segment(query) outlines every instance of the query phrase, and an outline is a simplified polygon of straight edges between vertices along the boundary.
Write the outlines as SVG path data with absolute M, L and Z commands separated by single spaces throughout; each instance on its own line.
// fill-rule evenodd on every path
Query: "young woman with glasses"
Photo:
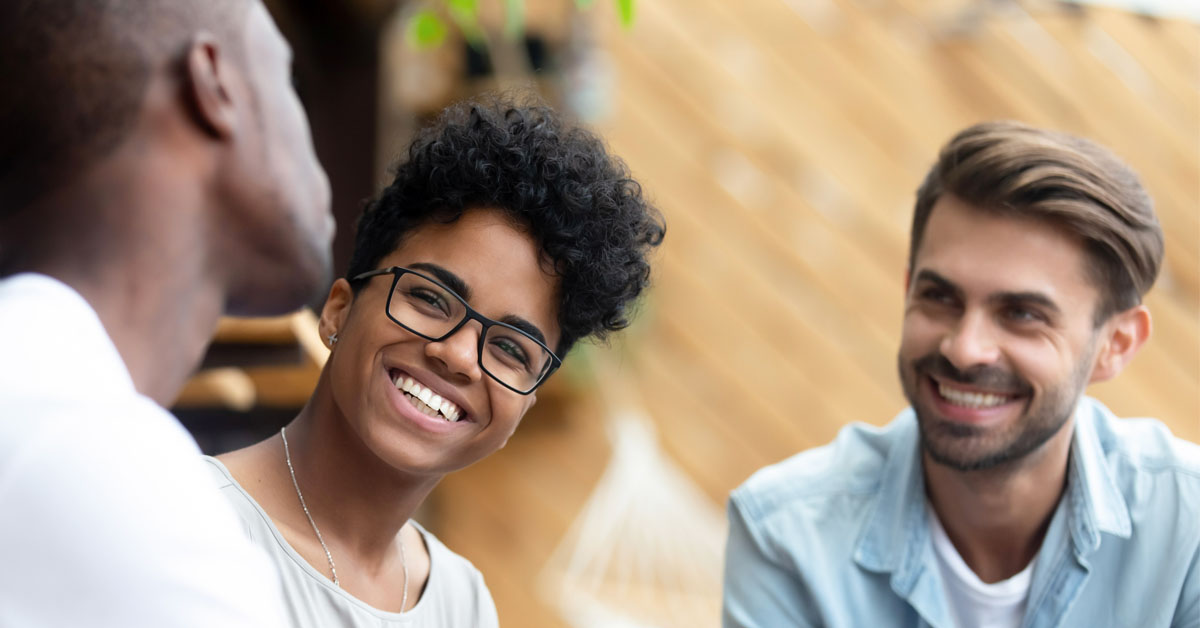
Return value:
M 294 626 L 497 626 L 496 609 L 479 573 L 410 518 L 444 475 L 473 463 L 502 448 L 536 398 L 536 392 L 576 341 L 624 328 L 630 305 L 645 288 L 649 276 L 648 253 L 665 235 L 661 215 L 643 199 L 640 187 L 592 133 L 564 124 L 550 109 L 489 100 L 456 105 L 417 135 L 392 182 L 361 216 L 349 272 L 333 284 L 320 317 L 320 333 L 332 352 L 310 400 L 291 423 L 273 438 L 209 461 L 222 492 L 236 507 L 250 536 L 276 561 Z

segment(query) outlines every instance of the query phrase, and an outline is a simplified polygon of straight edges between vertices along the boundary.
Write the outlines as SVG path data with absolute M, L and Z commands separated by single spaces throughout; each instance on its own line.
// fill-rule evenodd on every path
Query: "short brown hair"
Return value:
M 910 242 L 909 268 L 911 272 L 933 206 L 945 192 L 979 209 L 1042 220 L 1081 238 L 1091 260 L 1090 270 L 1102 297 L 1094 317 L 1098 325 L 1116 312 L 1136 306 L 1155 281 L 1163 256 L 1163 236 L 1151 200 L 1134 172 L 1109 151 L 1085 139 L 1009 121 L 979 123 L 960 132 L 944 147 L 917 192 Z

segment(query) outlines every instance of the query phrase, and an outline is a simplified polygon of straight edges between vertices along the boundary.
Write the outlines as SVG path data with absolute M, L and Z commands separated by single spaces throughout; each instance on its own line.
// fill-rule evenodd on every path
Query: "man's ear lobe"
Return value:
M 232 73 L 230 66 L 214 37 L 201 31 L 189 44 L 184 66 L 185 82 L 184 93 L 199 125 L 208 132 L 219 138 L 228 138 L 236 131 L 237 115 L 230 82 Z
M 1149 311 L 1144 305 L 1139 305 L 1113 315 L 1110 320 L 1103 324 L 1101 342 L 1091 376 L 1090 383 L 1106 381 L 1118 375 L 1133 358 L 1150 336 L 1152 329 L 1152 323 Z

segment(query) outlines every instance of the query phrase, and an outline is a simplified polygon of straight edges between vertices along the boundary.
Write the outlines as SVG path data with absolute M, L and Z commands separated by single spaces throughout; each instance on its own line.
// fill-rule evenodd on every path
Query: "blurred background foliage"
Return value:
M 480 22 L 480 0 L 443 0 L 434 7 L 419 10 L 408 18 L 406 29 L 406 40 L 417 49 L 429 49 L 440 45 L 444 42 L 449 31 L 448 23 L 453 24 L 466 41 L 476 47 L 487 47 L 487 35 Z M 504 27 L 503 35 L 511 41 L 523 36 L 525 31 L 526 0 L 503 0 Z M 634 0 L 615 0 L 617 11 L 621 24 L 627 28 L 632 27 L 634 16 Z M 596 0 L 574 0 L 576 7 L 581 10 L 589 8 Z

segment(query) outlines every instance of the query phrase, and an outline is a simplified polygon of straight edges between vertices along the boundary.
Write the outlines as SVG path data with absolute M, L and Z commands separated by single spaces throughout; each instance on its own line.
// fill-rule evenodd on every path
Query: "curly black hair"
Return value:
M 562 333 L 555 353 L 564 356 L 577 341 L 590 335 L 600 339 L 629 325 L 631 304 L 648 285 L 650 270 L 647 254 L 664 238 L 665 224 L 659 211 L 648 202 L 623 161 L 609 153 L 596 134 L 564 122 L 554 110 L 539 104 L 521 104 L 509 98 L 494 95 L 452 105 L 433 123 L 419 130 L 401 163 L 395 166 L 393 182 L 367 205 L 358 221 L 355 244 L 346 278 L 371 270 L 415 228 L 430 222 L 452 223 L 472 208 L 499 208 L 528 230 L 560 279 L 559 324 Z

